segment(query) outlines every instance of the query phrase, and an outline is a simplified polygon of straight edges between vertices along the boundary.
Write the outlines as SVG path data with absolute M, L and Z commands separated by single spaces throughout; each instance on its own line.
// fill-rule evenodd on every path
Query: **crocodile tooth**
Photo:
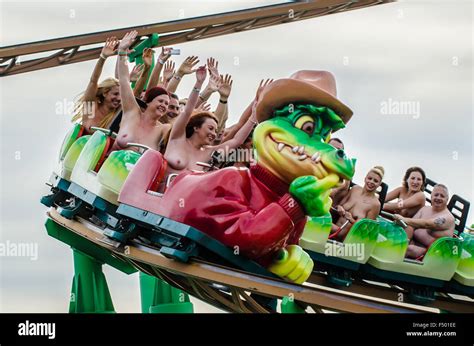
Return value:
M 311 158 L 311 160 L 316 162 L 317 159 L 319 162 L 319 157 L 320 157 L 319 153 L 315 153 Z
M 278 151 L 281 152 L 285 146 L 285 144 L 283 143 L 279 143 L 278 146 Z
M 304 146 L 303 146 L 299 148 L 298 152 L 300 155 L 304 154 L 304 148 L 305 150 Z
M 296 146 L 292 148 L 292 152 L 296 154 L 299 149 L 299 148 L 300 147 Z
M 300 160 L 305 160 L 307 157 L 307 155 L 305 154 L 302 155 L 297 158 Z

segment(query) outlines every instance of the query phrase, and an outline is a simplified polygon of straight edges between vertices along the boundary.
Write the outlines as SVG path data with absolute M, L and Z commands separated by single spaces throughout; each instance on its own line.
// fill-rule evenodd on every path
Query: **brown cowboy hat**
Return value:
M 337 99 L 336 92 L 336 84 L 334 76 L 328 71 L 301 70 L 294 73 L 288 78 L 276 80 L 270 84 L 263 90 L 256 108 L 256 117 L 258 122 L 265 121 L 273 115 L 274 110 L 291 103 L 298 103 L 305 102 L 331 108 L 335 112 L 339 115 L 345 124 L 349 121 L 353 113 L 351 109 Z

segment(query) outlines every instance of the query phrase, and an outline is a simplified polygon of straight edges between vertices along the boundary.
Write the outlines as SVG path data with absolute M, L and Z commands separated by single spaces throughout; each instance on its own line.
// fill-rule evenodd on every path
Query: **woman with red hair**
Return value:
M 118 72 L 120 84 L 120 93 L 122 97 L 122 105 L 123 113 L 118 134 L 112 150 L 118 150 L 127 148 L 128 143 L 137 143 L 145 145 L 155 150 L 159 150 L 159 144 L 169 128 L 159 121 L 167 112 L 169 101 L 169 94 L 164 88 L 156 87 L 147 90 L 144 99 L 146 103 L 146 107 L 143 112 L 136 100 L 130 85 L 128 66 L 126 62 L 130 47 L 135 40 L 137 33 L 135 30 L 126 34 L 119 44 L 118 51 Z M 137 150 L 134 146 L 129 148 L 133 150 Z

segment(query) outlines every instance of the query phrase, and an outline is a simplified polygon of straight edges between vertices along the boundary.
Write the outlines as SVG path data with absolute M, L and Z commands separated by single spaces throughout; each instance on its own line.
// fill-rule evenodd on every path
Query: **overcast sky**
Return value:
M 339 98 L 354 110 L 354 115 L 347 127 L 336 134 L 345 141 L 347 154 L 358 159 L 355 181 L 361 183 L 368 169 L 375 165 L 384 165 L 386 173 L 385 181 L 392 188 L 399 186 L 404 172 L 409 166 L 418 165 L 425 169 L 429 177 L 448 186 L 451 193 L 456 193 L 469 200 L 473 200 L 473 141 L 472 1 L 405 1 L 247 32 L 183 44 L 179 46 L 182 55 L 175 60 L 178 64 L 188 55 L 198 55 L 203 63 L 210 55 L 218 59 L 221 72 L 233 74 L 234 87 L 229 100 L 230 124 L 236 120 L 251 99 L 261 78 L 283 78 L 300 69 L 329 70 L 336 76 Z M 87 86 L 95 61 L 81 63 L 0 78 L 0 149 L 1 155 L 0 242 L 36 242 L 40 248 L 37 262 L 26 258 L 0 257 L 0 312 L 62 312 L 67 310 L 72 273 L 71 251 L 65 245 L 47 236 L 43 225 L 46 211 L 38 200 L 47 190 L 44 184 L 54 166 L 61 141 L 70 124 L 68 114 L 56 114 L 58 103 L 70 102 Z M 278 1 L 147 1 L 143 2 L 121 1 L 92 2 L 54 1 L 43 2 L 1 1 L 1 46 L 164 21 L 269 4 Z M 139 311 L 138 280 L 106 268 L 106 273 L 117 311 Z M 181 97 L 188 94 L 195 77 L 187 77 L 178 90 Z M 102 78 L 113 75 L 115 59 L 108 59 Z M 403 103 L 411 107 L 402 112 L 395 108 Z M 216 104 L 218 98 L 215 94 L 211 101 Z M 468 222 L 474 222 L 471 212 Z

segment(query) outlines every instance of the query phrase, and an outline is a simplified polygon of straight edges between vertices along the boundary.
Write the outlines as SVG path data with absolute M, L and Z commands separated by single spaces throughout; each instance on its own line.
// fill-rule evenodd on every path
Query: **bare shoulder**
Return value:
M 455 219 L 453 215 L 447 210 L 444 212 L 440 213 L 436 215 L 434 215 L 433 220 L 436 225 L 440 226 L 449 227 L 454 226 L 455 222 Z
M 380 209 L 381 205 L 381 204 L 378 198 L 376 197 L 375 197 L 372 202 L 372 206 L 378 208 L 376 209 Z
M 416 200 L 419 200 L 425 202 L 426 198 L 424 192 L 422 191 L 420 191 L 418 192 L 411 197 L 418 199 Z
M 403 189 L 403 188 L 404 187 L 400 186 L 396 188 L 391 191 L 388 192 L 388 194 L 393 194 L 396 196 L 393 198 L 397 198 L 402 193 Z
M 442 214 L 443 215 L 441 216 L 446 218 L 448 222 L 454 222 L 455 220 L 454 216 L 452 214 L 449 210 L 447 210 Z

